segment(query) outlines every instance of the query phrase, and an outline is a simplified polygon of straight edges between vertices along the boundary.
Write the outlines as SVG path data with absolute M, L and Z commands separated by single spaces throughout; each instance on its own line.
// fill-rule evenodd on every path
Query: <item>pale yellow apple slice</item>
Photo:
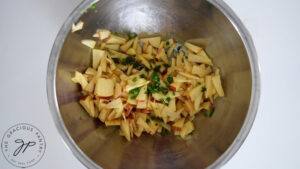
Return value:
M 172 44 L 167 53 L 168 57 L 171 57 L 172 53 L 173 53 L 174 49 L 175 48 L 177 43 L 173 43 L 175 44 Z
M 171 83 L 169 88 L 171 89 L 169 90 L 175 91 L 179 91 L 181 86 L 182 86 L 183 83 L 181 82 L 174 82 L 172 83 Z
M 93 49 L 95 47 L 96 43 L 96 41 L 87 39 L 83 39 L 85 40 L 81 40 L 81 43 L 88 47 Z
M 183 59 L 184 55 L 183 52 L 180 52 L 177 57 L 176 60 L 176 66 L 179 67 L 183 65 Z
M 103 122 L 105 122 L 107 118 L 111 111 L 111 109 L 103 108 L 100 113 L 98 118 Z
M 127 120 L 122 120 L 120 126 L 120 128 L 123 133 L 125 137 L 128 141 L 132 141 L 131 140 L 130 134 L 131 136 L 130 132 L 129 121 Z
M 206 77 L 205 75 L 205 87 L 206 89 L 205 94 L 205 98 L 207 98 L 211 97 L 213 93 L 213 89 L 214 87 L 212 81 L 212 76 L 211 75 L 207 75 Z
M 98 78 L 96 82 L 95 93 L 96 96 L 101 97 L 108 97 L 113 96 L 114 92 L 114 83 L 112 79 Z
M 135 49 L 131 48 L 129 48 L 126 52 L 126 54 L 131 55 L 136 55 L 136 53 Z
M 198 96 L 202 94 L 202 86 L 198 86 L 189 91 L 189 95 L 192 101 L 196 101 L 195 100 Z
M 79 83 L 80 84 L 82 89 L 84 89 L 88 84 L 87 79 L 84 75 L 83 77 L 83 74 L 77 71 L 75 71 L 75 75 L 71 80 L 75 83 Z
M 135 51 L 136 50 L 138 45 L 138 37 L 135 37 L 134 40 L 132 47 Z
M 203 49 L 200 47 L 192 44 L 188 42 L 185 42 L 184 45 L 186 47 L 190 50 L 194 52 L 194 53 L 198 53 L 202 51 Z
M 119 119 L 115 119 L 117 120 L 105 121 L 105 125 L 108 126 L 120 126 L 121 122 L 121 120 Z
M 105 42 L 108 44 L 125 44 L 126 43 L 126 39 L 122 37 L 121 37 L 111 34 L 106 40 Z
M 96 78 L 94 77 L 88 84 L 84 89 L 86 91 L 90 93 L 93 93 L 95 86 Z
M 215 88 L 217 92 L 220 97 L 224 97 L 224 92 L 221 84 L 221 80 L 220 75 L 216 75 L 212 77 L 212 81 Z
M 172 129 L 177 131 L 181 131 L 184 125 L 185 120 L 186 119 L 182 118 L 180 119 L 179 119 L 176 121 L 175 122 L 171 127 Z
M 113 109 L 123 109 L 123 104 L 121 98 L 117 98 L 119 99 L 115 99 L 106 105 L 106 108 Z
M 115 51 L 119 50 L 120 46 L 119 44 L 106 44 L 104 48 L 106 49 L 117 50 Z
M 185 139 L 187 135 L 191 133 L 193 131 L 194 131 L 195 128 L 193 123 L 190 121 L 189 121 L 185 123 L 180 133 L 180 136 L 184 139 Z
M 128 41 L 120 47 L 120 50 L 124 52 L 126 52 L 132 45 L 134 41 L 134 39 L 132 39 Z
M 80 103 L 83 107 L 89 114 L 90 116 L 94 118 L 98 117 L 99 111 L 95 108 L 94 103 L 91 96 L 88 96 L 84 98 L 79 101 Z
M 137 103 L 137 108 L 140 109 L 146 109 L 147 105 L 147 92 L 146 94 L 147 90 L 147 85 L 144 85 L 140 90 L 140 91 L 136 99 Z
M 93 49 L 93 55 L 92 64 L 94 69 L 96 69 L 99 65 L 102 58 L 106 56 L 106 51 L 97 49 Z
M 206 75 L 210 74 L 211 72 L 212 71 L 210 66 L 206 67 L 205 64 L 201 64 L 200 66 L 196 65 L 193 65 L 192 72 L 192 74 L 198 75 L 200 77 L 204 77 Z
M 202 50 L 198 55 L 192 54 L 194 53 L 189 53 L 188 56 L 188 61 L 193 62 L 200 63 L 209 64 L 207 65 L 212 65 L 212 61 L 211 60 L 206 54 L 204 50 Z
M 145 44 L 143 45 L 147 45 L 149 43 L 154 47 L 158 48 L 160 44 L 161 40 L 161 38 L 159 35 L 158 37 L 144 38 L 140 39 L 141 42 Z
M 71 29 L 72 33 L 73 33 L 82 29 L 84 25 L 84 22 L 83 21 L 79 21 L 76 25 L 74 23 L 72 26 L 72 31 Z
M 111 34 L 112 33 L 108 30 L 102 29 L 98 30 L 97 29 L 97 34 L 100 40 L 103 40 L 109 38 L 109 37 Z

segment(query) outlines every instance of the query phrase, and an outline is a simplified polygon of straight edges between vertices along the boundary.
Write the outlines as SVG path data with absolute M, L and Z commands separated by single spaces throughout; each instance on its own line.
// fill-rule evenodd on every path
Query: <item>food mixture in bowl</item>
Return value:
M 204 114 L 205 117 L 212 117 L 215 108 L 212 104 L 217 97 L 224 97 L 224 92 L 222 88 L 221 81 L 220 70 L 214 66 L 212 61 L 201 47 L 188 42 L 181 42 L 174 38 L 170 38 L 165 40 L 160 36 L 149 36 L 145 37 L 131 33 L 126 38 L 116 33 L 103 29 L 97 31 L 93 36 L 94 40 L 86 39 L 81 41 L 83 45 L 91 48 L 92 52 L 92 64 L 83 74 L 76 71 L 72 81 L 81 85 L 82 92 L 84 97 L 78 101 L 91 117 L 97 118 L 107 126 L 120 126 L 120 135 L 124 136 L 129 142 L 134 136 L 140 137 L 143 132 L 153 135 L 157 133 L 163 136 L 172 133 L 185 139 L 190 137 L 195 129 L 193 121 L 197 114 Z M 83 25 L 82 21 L 78 24 L 73 26 L 72 32 L 80 30 Z

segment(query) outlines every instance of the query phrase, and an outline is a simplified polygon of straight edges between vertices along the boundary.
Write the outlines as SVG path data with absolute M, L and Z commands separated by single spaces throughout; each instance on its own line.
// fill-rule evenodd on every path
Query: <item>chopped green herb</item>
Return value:
M 112 58 L 114 62 L 114 63 L 119 64 L 120 62 L 119 58 Z
M 168 92 L 168 88 L 162 87 L 160 87 L 159 89 L 165 96 Z
M 159 65 L 155 67 L 154 70 L 155 72 L 159 72 L 161 66 Z
M 210 119 L 213 115 L 215 110 L 215 107 L 212 107 L 210 111 L 209 115 Z
M 206 112 L 204 113 L 204 117 L 206 117 L 207 119 L 208 116 Z
M 189 135 L 193 135 L 194 133 L 194 131 L 193 131 L 188 134 Z
M 155 82 L 159 82 L 160 81 L 160 77 L 158 73 L 157 72 L 153 72 L 151 75 L 151 79 Z
M 146 78 L 145 74 L 141 74 L 140 77 L 141 78 L 145 78 L 146 80 Z
M 150 59 L 150 63 L 151 61 L 154 65 L 156 63 L 154 59 Z
M 96 1 L 95 3 L 94 3 L 88 8 L 93 9 L 96 7 L 97 3 Z
M 182 46 L 178 46 L 177 51 L 179 51 L 180 50 Z
M 204 87 L 202 87 L 202 92 L 205 92 L 207 89 Z
M 166 41 L 166 46 L 169 46 L 170 42 L 168 41 Z
M 170 75 L 168 75 L 167 80 L 170 84 L 171 83 L 173 82 L 173 77 Z
M 136 82 L 137 81 L 137 77 L 135 77 L 131 80 L 134 82 Z
M 141 70 L 145 67 L 144 66 L 143 64 L 139 64 L 138 62 L 134 62 L 133 64 L 133 68 L 134 68 L 140 71 Z
M 155 123 L 155 126 L 158 126 L 158 123 Z
M 127 57 L 123 59 L 122 58 L 121 64 L 123 65 L 134 64 L 136 62 L 134 57 L 133 56 L 129 56 Z
M 166 85 L 167 89 L 170 85 L 169 83 L 164 82 L 164 84 Z
M 172 92 L 173 96 L 175 96 L 175 92 L 174 91 Z
M 147 72 L 151 71 L 146 67 L 145 66 L 145 71 Z
M 163 64 L 164 67 L 169 68 L 171 66 L 168 64 Z
M 198 82 L 196 83 L 199 85 L 202 83 Z
M 163 103 L 165 103 L 165 100 L 162 98 L 158 99 Z
M 146 123 L 150 123 L 150 119 L 146 119 Z
M 130 96 L 131 95 L 130 99 L 134 100 L 134 98 L 135 100 L 138 95 L 140 90 L 140 88 L 135 88 L 137 89 L 133 89 L 129 91 Z
M 126 32 L 127 35 L 129 40 L 134 38 L 138 35 L 136 33 Z
M 87 13 L 87 9 L 83 9 L 85 10 L 82 10 L 81 14 L 83 14 Z
M 165 99 L 169 102 L 172 100 L 170 99 L 172 98 L 168 97 Z
M 156 120 L 156 116 L 152 115 L 151 118 L 152 120 Z
M 160 132 L 161 136 L 169 135 L 170 133 L 170 131 L 169 131 L 163 127 L 161 133 Z

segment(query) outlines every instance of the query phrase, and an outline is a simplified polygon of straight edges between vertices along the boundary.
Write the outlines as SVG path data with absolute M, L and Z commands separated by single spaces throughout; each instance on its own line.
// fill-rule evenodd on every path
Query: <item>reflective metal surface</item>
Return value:
M 231 158 L 241 145 L 248 133 L 254 120 L 258 105 L 260 90 L 260 83 L 258 67 L 255 49 L 248 32 L 236 16 L 224 2 L 216 0 L 162 0 L 158 1 L 152 0 L 100 0 L 95 9 L 81 16 L 81 11 L 87 8 L 93 1 L 83 1 L 69 17 L 61 29 L 54 44 L 49 61 L 47 79 L 47 91 L 49 103 L 57 128 L 70 149 L 81 162 L 89 168 L 122 169 L 181 169 L 218 168 Z M 91 63 L 91 50 L 80 43 L 82 39 L 90 38 L 97 28 L 104 28 L 119 32 L 129 31 L 139 33 L 159 33 L 166 37 L 174 35 L 181 40 L 188 40 L 204 47 L 208 54 L 213 60 L 216 65 L 220 67 L 223 78 L 223 86 L 226 94 L 225 98 L 218 99 L 215 103 L 216 109 L 213 118 L 209 119 L 198 116 L 196 120 L 196 130 L 193 138 L 186 141 L 174 136 L 150 136 L 145 134 L 141 138 L 128 142 L 120 136 L 116 128 L 106 128 L 99 120 L 90 118 L 77 102 L 81 96 L 78 86 L 72 83 L 71 79 L 75 70 L 83 72 Z M 71 24 L 79 20 L 85 21 L 84 29 L 75 33 L 70 33 Z

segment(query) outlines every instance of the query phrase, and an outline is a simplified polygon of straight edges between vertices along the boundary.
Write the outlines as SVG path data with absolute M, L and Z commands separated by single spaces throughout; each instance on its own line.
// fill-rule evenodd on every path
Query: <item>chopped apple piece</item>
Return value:
M 187 78 L 191 79 L 200 80 L 200 78 L 196 76 L 189 74 L 190 73 L 179 72 L 179 74 L 186 77 Z
M 202 109 L 209 110 L 210 110 L 210 109 L 212 105 L 211 103 L 207 101 L 208 102 L 204 102 L 202 105 L 201 103 L 200 110 Z
M 98 78 L 96 82 L 95 93 L 96 96 L 101 97 L 109 97 L 113 95 L 114 93 L 114 83 L 112 79 Z
M 87 40 L 82 40 L 81 43 L 88 47 L 92 48 L 93 49 L 95 47 L 96 43 L 97 42 L 93 40 L 89 40 L 85 39 Z
M 79 101 L 80 103 L 83 107 L 89 114 L 90 116 L 94 118 L 98 117 L 99 112 L 97 111 L 99 110 L 95 109 L 94 103 L 91 96 L 88 96 L 84 98 Z
M 140 90 L 140 91 L 136 99 L 137 103 L 137 108 L 142 109 L 146 109 L 147 105 L 147 92 L 146 94 L 147 90 L 147 85 L 144 85 Z
M 174 130 L 181 131 L 182 127 L 183 128 L 185 120 L 186 119 L 182 118 L 178 120 L 170 127 Z
M 179 67 L 177 66 L 182 66 L 183 64 L 183 56 L 184 58 L 183 52 L 180 52 L 177 57 L 176 62 L 176 66 Z
M 200 63 L 209 64 L 207 65 L 212 65 L 212 61 L 211 60 L 206 54 L 204 50 L 203 50 L 198 54 L 200 55 L 196 55 L 192 53 L 189 53 L 188 57 L 188 61 L 193 62 Z
M 93 58 L 92 63 L 93 61 L 92 65 L 93 63 L 93 68 L 96 69 L 100 63 L 101 59 L 106 56 L 106 51 L 97 49 L 93 49 Z
M 116 99 L 112 101 L 106 105 L 106 108 L 111 109 L 123 109 L 123 104 L 121 98 L 117 98 L 119 99 Z
M 168 57 L 171 57 L 172 53 L 173 53 L 174 49 L 175 48 L 177 43 L 176 43 L 172 44 L 172 45 L 169 49 L 167 53 Z
M 192 72 L 192 74 L 198 75 L 199 77 L 203 77 L 211 73 L 212 71 L 210 66 L 206 67 L 205 64 L 201 64 L 200 66 L 196 65 L 193 65 Z
M 103 122 L 105 122 L 107 118 L 111 111 L 109 110 L 111 109 L 103 108 L 100 113 L 98 118 Z
M 186 72 L 191 73 L 192 71 L 192 64 L 189 62 L 188 61 L 185 57 L 184 60 L 184 68 Z
M 120 46 L 119 44 L 107 44 L 103 47 L 106 49 L 117 50 L 119 50 Z
M 120 126 L 120 128 L 123 133 L 125 137 L 128 141 L 132 141 L 131 140 L 130 134 L 131 136 L 130 132 L 129 121 L 127 120 L 122 120 Z
M 94 69 L 90 67 L 85 71 L 85 74 L 90 75 L 94 75 L 92 76 L 96 75 L 97 71 Z
M 128 41 L 120 47 L 121 51 L 126 52 L 132 45 L 134 41 L 134 39 L 132 39 Z
M 147 133 L 154 133 L 154 132 L 150 126 L 146 123 L 146 121 L 141 118 L 138 118 L 137 123 L 137 124 L 143 128 Z
M 194 106 L 191 101 L 187 100 L 184 102 L 184 109 L 188 112 L 192 112 L 194 110 Z
M 109 38 L 109 37 L 111 34 L 112 33 L 108 30 L 100 29 L 102 30 L 97 30 L 97 33 L 100 40 L 103 40 Z
M 119 119 L 115 119 L 117 120 L 105 121 L 105 125 L 108 126 L 120 126 L 121 122 L 121 120 Z
M 148 69 L 151 69 L 150 63 L 144 58 L 142 57 L 138 59 L 142 60 L 141 61 L 143 65 L 144 64 Z
M 118 83 L 116 83 L 114 91 L 114 98 L 119 98 L 122 94 L 122 88 L 120 84 Z
M 86 91 L 90 93 L 93 93 L 95 86 L 96 78 L 94 77 L 88 84 L 84 89 Z
M 147 81 L 143 78 L 137 78 L 137 81 L 133 82 L 131 81 L 133 80 L 129 80 L 129 84 L 125 87 L 126 92 L 128 92 L 133 89 L 143 86 L 149 83 L 149 81 Z
M 100 65 L 101 69 L 103 72 L 107 72 L 107 58 L 106 57 L 107 56 L 101 58 L 101 60 Z
M 171 46 L 175 43 L 176 43 L 174 39 L 175 38 L 171 38 L 165 42 L 165 46 L 163 47 L 167 48 Z
M 150 43 L 152 46 L 158 48 L 160 44 L 161 38 L 162 37 L 157 36 L 159 37 L 144 38 L 140 39 L 141 42 L 145 44 L 146 44 Z
M 79 21 L 76 25 L 74 23 L 72 26 L 72 33 L 73 33 L 77 31 L 82 30 L 83 26 L 84 26 L 84 22 L 83 21 Z
M 172 84 L 171 82 L 169 89 L 173 91 L 179 91 L 179 90 L 183 83 L 181 82 L 173 82 Z
M 77 71 L 75 71 L 75 75 L 72 79 L 73 82 L 75 83 L 79 83 L 80 84 L 82 89 L 85 89 L 88 84 L 87 79 L 86 77 L 82 75 L 83 74 Z
M 105 42 L 108 44 L 125 44 L 126 40 L 125 38 L 121 37 L 111 34 L 106 40 Z
M 211 97 L 213 93 L 213 89 L 214 87 L 212 81 L 212 76 L 208 75 L 206 76 L 205 77 L 205 85 L 206 89 L 205 94 L 205 98 L 207 98 Z
M 201 93 L 201 94 L 197 96 L 194 102 L 194 108 L 196 111 L 200 111 L 200 105 L 203 101 L 202 97 L 203 95 L 203 93 Z
M 191 90 L 190 89 L 189 95 L 192 101 L 196 101 L 195 100 L 198 96 L 202 94 L 202 86 L 198 86 L 196 87 Z
M 129 48 L 126 52 L 126 54 L 131 55 L 136 55 L 136 52 L 133 48 Z
M 157 58 L 162 60 L 167 64 L 169 64 L 170 63 L 168 59 L 164 49 L 163 48 L 159 48 L 157 52 L 156 58 L 157 56 Z
M 221 80 L 220 75 L 216 75 L 212 77 L 212 81 L 215 88 L 217 92 L 220 97 L 224 97 L 224 92 L 221 84 Z
M 184 45 L 186 47 L 190 50 L 194 52 L 194 53 L 198 53 L 202 51 L 203 49 L 202 48 L 192 44 L 188 42 L 185 42 Z
M 135 37 L 133 43 L 132 47 L 135 51 L 137 48 L 138 45 L 139 47 L 138 42 L 138 37 Z
M 183 139 L 187 137 L 186 136 L 192 132 L 192 130 L 193 132 L 195 128 L 193 123 L 190 121 L 189 121 L 185 123 L 180 133 L 180 135 Z

